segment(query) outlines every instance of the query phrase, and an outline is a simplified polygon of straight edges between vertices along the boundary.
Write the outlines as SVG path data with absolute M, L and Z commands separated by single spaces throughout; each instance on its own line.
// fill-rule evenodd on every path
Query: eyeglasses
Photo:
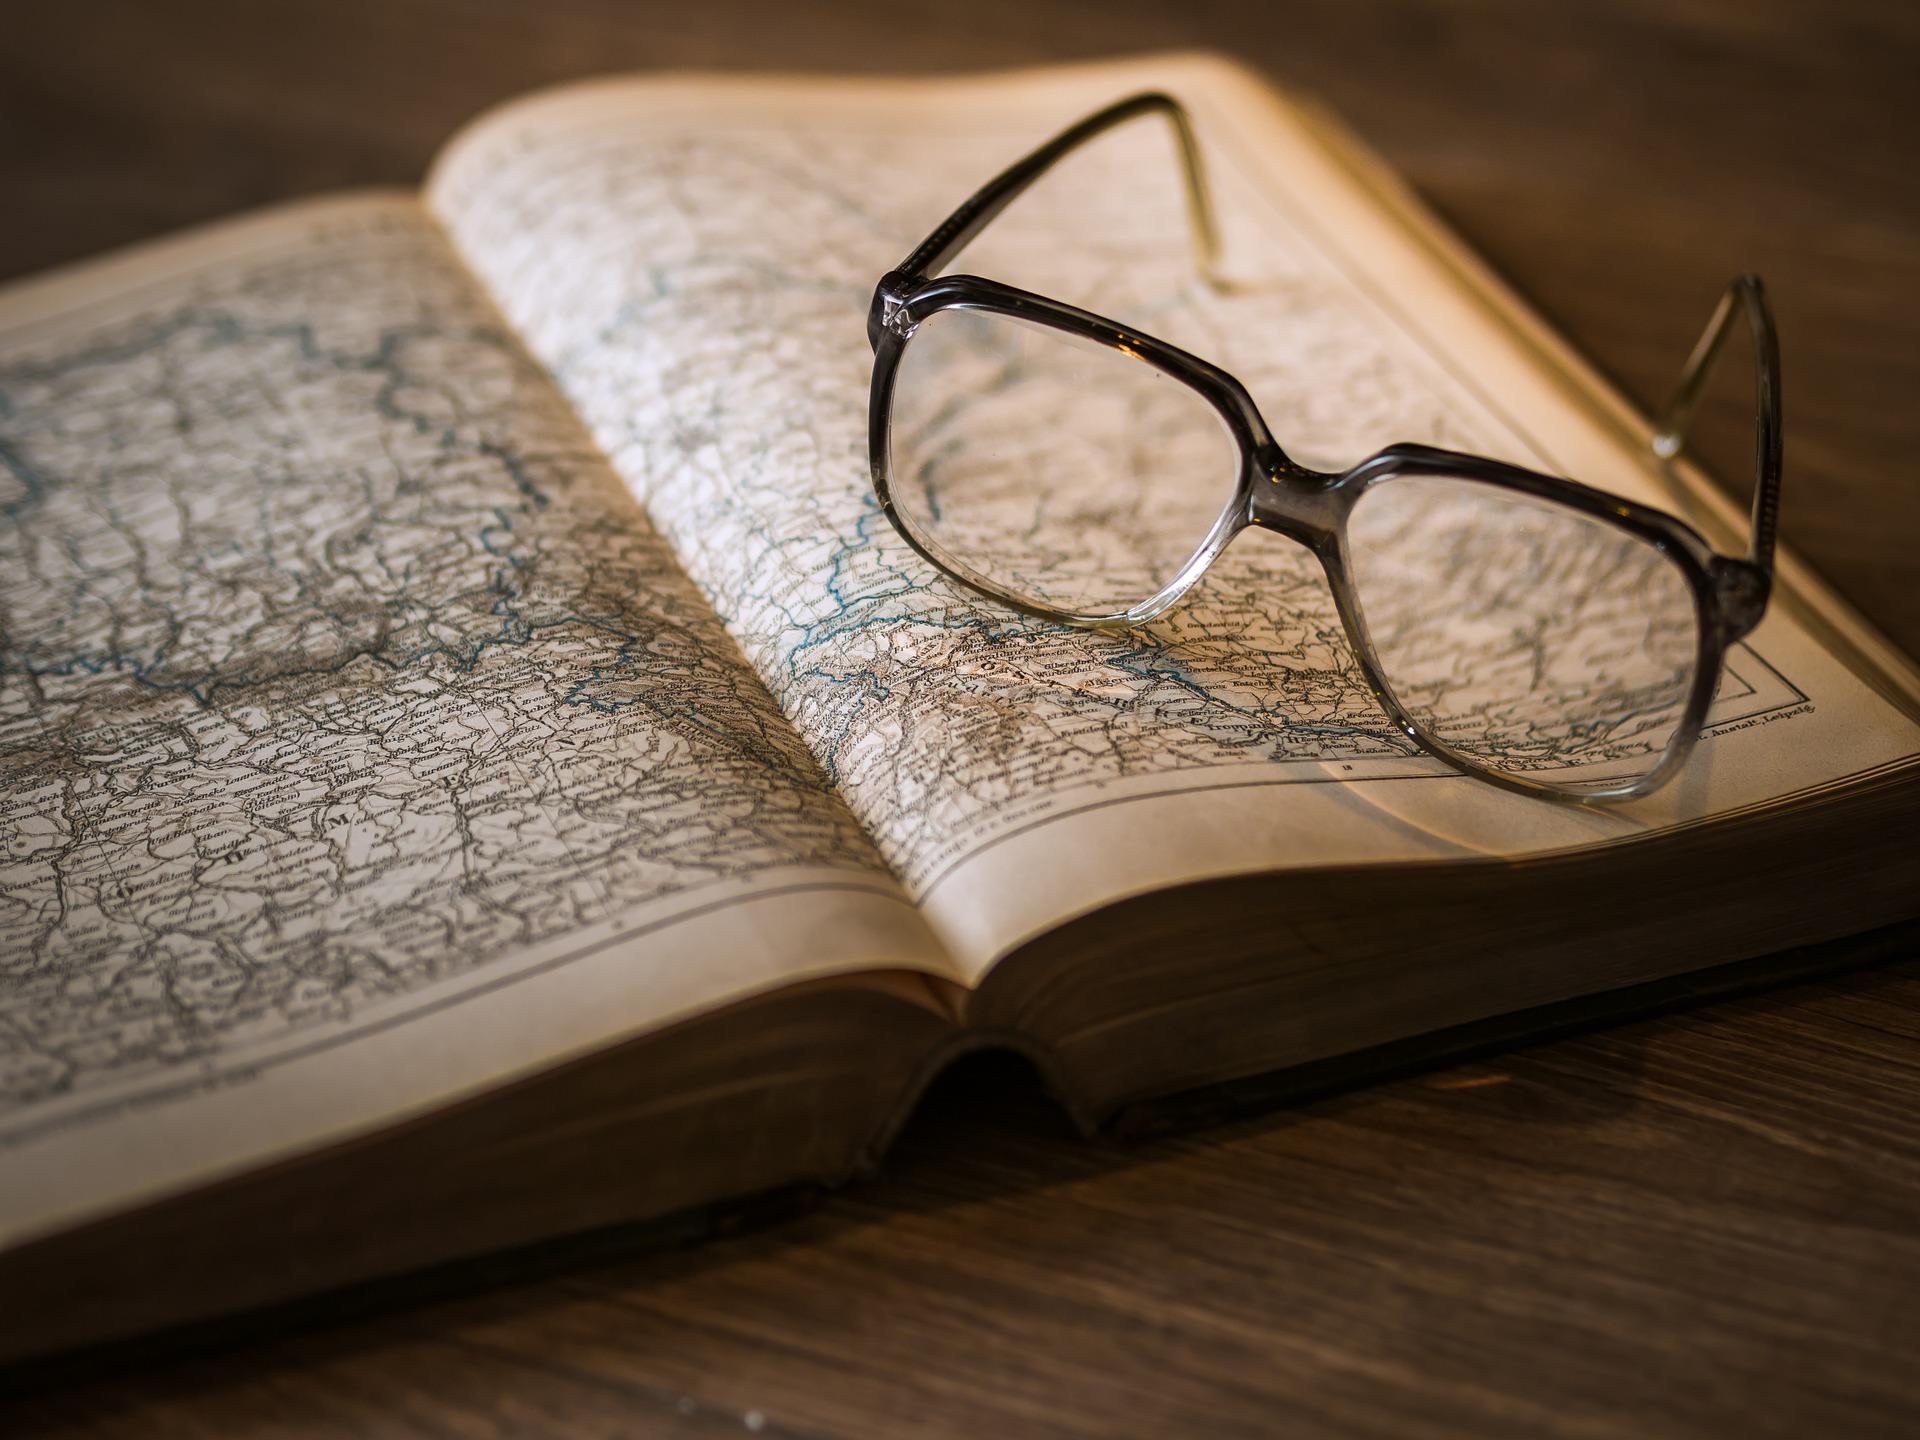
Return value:
M 986 278 L 938 273 L 1016 197 L 1077 147 L 1132 118 L 1156 113 L 1171 122 L 1183 166 L 1189 215 L 1208 278 L 1217 276 L 1218 237 L 1190 118 L 1171 96 L 1149 92 L 1118 102 L 1078 123 L 989 181 L 876 286 L 867 325 L 874 354 L 869 443 L 873 482 L 883 511 L 918 554 L 973 591 L 1045 620 L 1095 628 L 1144 624 L 1175 606 L 1242 530 L 1271 529 L 1317 556 L 1363 677 L 1396 728 L 1422 749 L 1459 770 L 1517 792 L 1585 804 L 1620 800 L 1652 792 L 1682 767 L 1704 723 L 1728 647 L 1758 625 L 1770 596 L 1781 467 L 1778 343 L 1760 280 L 1744 275 L 1730 284 L 1687 363 L 1652 450 L 1661 461 L 1676 457 L 1703 383 L 1740 311 L 1757 347 L 1757 472 L 1749 555 L 1725 556 L 1677 517 L 1568 480 L 1486 458 L 1413 444 L 1393 444 L 1340 473 L 1294 463 L 1279 447 L 1243 384 L 1223 369 L 1116 321 Z

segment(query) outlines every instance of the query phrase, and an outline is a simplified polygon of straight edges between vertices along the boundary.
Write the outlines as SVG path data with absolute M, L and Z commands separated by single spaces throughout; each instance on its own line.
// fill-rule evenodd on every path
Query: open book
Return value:
M 1273 536 L 1247 536 L 1177 612 L 1134 632 L 1090 632 L 1023 620 L 943 581 L 888 529 L 866 471 L 867 306 L 876 278 L 982 179 L 1080 114 L 1150 85 L 1189 103 L 1218 196 L 1229 292 L 1195 284 L 1171 142 L 1154 124 L 1114 131 L 1016 203 L 965 264 L 1179 337 L 1244 377 L 1299 459 L 1336 466 L 1402 439 L 1497 455 L 1666 506 L 1737 549 L 1738 506 L 1686 466 L 1654 468 L 1645 424 L 1325 117 L 1216 60 L 1176 57 L 945 82 L 654 78 L 580 85 L 505 106 L 451 142 L 422 194 L 345 195 L 249 217 L 0 291 L 0 1358 L 73 1345 L 794 1183 L 842 1180 L 875 1157 L 931 1075 L 972 1046 L 1025 1052 L 1083 1124 L 1157 1096 L 1447 1036 L 1905 918 L 1920 910 L 1913 824 L 1920 766 L 1916 673 L 1788 556 L 1765 625 L 1733 654 L 1699 749 L 1667 790 L 1604 812 L 1508 795 L 1416 753 L 1367 695 L 1310 559 Z

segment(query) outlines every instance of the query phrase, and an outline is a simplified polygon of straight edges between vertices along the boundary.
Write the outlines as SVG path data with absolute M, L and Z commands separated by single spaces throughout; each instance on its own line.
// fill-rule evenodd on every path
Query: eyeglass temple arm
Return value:
M 1773 566 L 1782 472 L 1781 388 L 1778 339 L 1764 288 L 1758 276 L 1746 273 L 1731 281 L 1688 360 L 1651 443 L 1656 456 L 1671 460 L 1681 452 L 1685 435 L 1707 377 L 1733 325 L 1737 308 L 1745 315 L 1756 351 L 1756 474 L 1748 560 L 1770 578 Z
M 1202 272 L 1210 284 L 1218 285 L 1219 237 L 1215 214 L 1191 120 L 1181 103 L 1165 92 L 1144 92 L 1121 100 L 1085 118 L 1012 165 L 981 188 L 935 229 L 892 273 L 916 279 L 930 277 L 942 269 L 1018 196 L 1071 152 L 1114 127 L 1146 114 L 1163 114 L 1174 130 L 1182 165 L 1188 211 Z M 882 302 L 877 295 L 869 336 L 876 339 Z

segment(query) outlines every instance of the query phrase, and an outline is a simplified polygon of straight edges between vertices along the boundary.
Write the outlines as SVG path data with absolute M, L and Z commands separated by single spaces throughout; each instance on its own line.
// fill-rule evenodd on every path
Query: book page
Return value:
M 428 198 L 706 593 L 942 938 L 974 975 L 1040 929 L 1119 897 L 1190 879 L 1289 866 L 1363 865 L 1539 853 L 1691 822 L 1912 760 L 1920 732 L 1805 632 L 1785 602 L 1731 658 L 1702 742 L 1681 778 L 1653 797 L 1614 809 L 1577 809 L 1505 793 L 1429 759 L 1397 733 L 1362 681 L 1315 559 L 1278 535 L 1243 534 L 1177 610 L 1131 632 L 1094 632 L 1030 620 L 947 581 L 895 534 L 875 500 L 866 457 L 871 355 L 864 328 L 874 284 L 979 184 L 1072 121 L 1138 89 L 1169 88 L 1192 108 L 1221 211 L 1230 294 L 1199 284 L 1173 147 L 1163 126 L 1142 121 L 1102 139 L 1018 200 L 954 266 L 1087 307 L 1192 351 L 1240 375 L 1295 459 L 1334 470 L 1402 440 L 1486 454 L 1692 513 L 1697 502 L 1651 469 L 1388 214 L 1298 117 L 1240 70 L 1206 59 L 1176 57 L 952 81 L 774 81 L 676 77 L 582 85 L 514 104 L 475 125 L 442 156 Z M 1053 428 L 1075 423 L 1071 398 L 1003 420 Z
M 943 967 L 945 959 L 858 825 L 570 413 L 412 197 L 380 195 L 295 206 L 0 292 L 0 1243 L 374 1126 L 673 1019 L 801 977 L 871 966 Z

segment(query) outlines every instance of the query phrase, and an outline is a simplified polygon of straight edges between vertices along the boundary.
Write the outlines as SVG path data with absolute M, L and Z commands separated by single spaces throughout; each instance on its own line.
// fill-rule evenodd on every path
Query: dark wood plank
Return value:
M 1017 1072 L 957 1074 L 902 1143 L 885 1176 L 775 1229 L 68 1388 L 0 1410 L 0 1432 L 29 1434 L 662 1435 L 1296 1434 L 1395 1435 L 1914 1434 L 1920 1420 L 1920 959 L 1581 1037 L 1195 1134 L 1128 1147 L 1078 1142 Z M 1308 5 L 1236 0 L 977 0 L 968 6 L 725 0 L 668 9 L 603 0 L 106 4 L 69 0 L 9 13 L 0 76 L 8 225 L 0 226 L 0 274 L 16 274 L 255 203 L 344 184 L 412 182 L 443 135 L 485 104 L 547 81 L 636 66 L 941 70 L 1190 44 L 1231 50 L 1327 98 L 1550 316 L 1644 403 L 1657 399 L 1721 280 L 1740 267 L 1766 274 L 1779 307 L 1789 380 L 1787 536 L 1897 640 L 1919 649 L 1920 185 L 1910 83 L 1920 63 L 1920 13 L 1903 4 L 1628 0 L 1605 9 L 1487 0 Z M 1732 405 L 1714 439 L 1724 474 L 1743 461 Z

